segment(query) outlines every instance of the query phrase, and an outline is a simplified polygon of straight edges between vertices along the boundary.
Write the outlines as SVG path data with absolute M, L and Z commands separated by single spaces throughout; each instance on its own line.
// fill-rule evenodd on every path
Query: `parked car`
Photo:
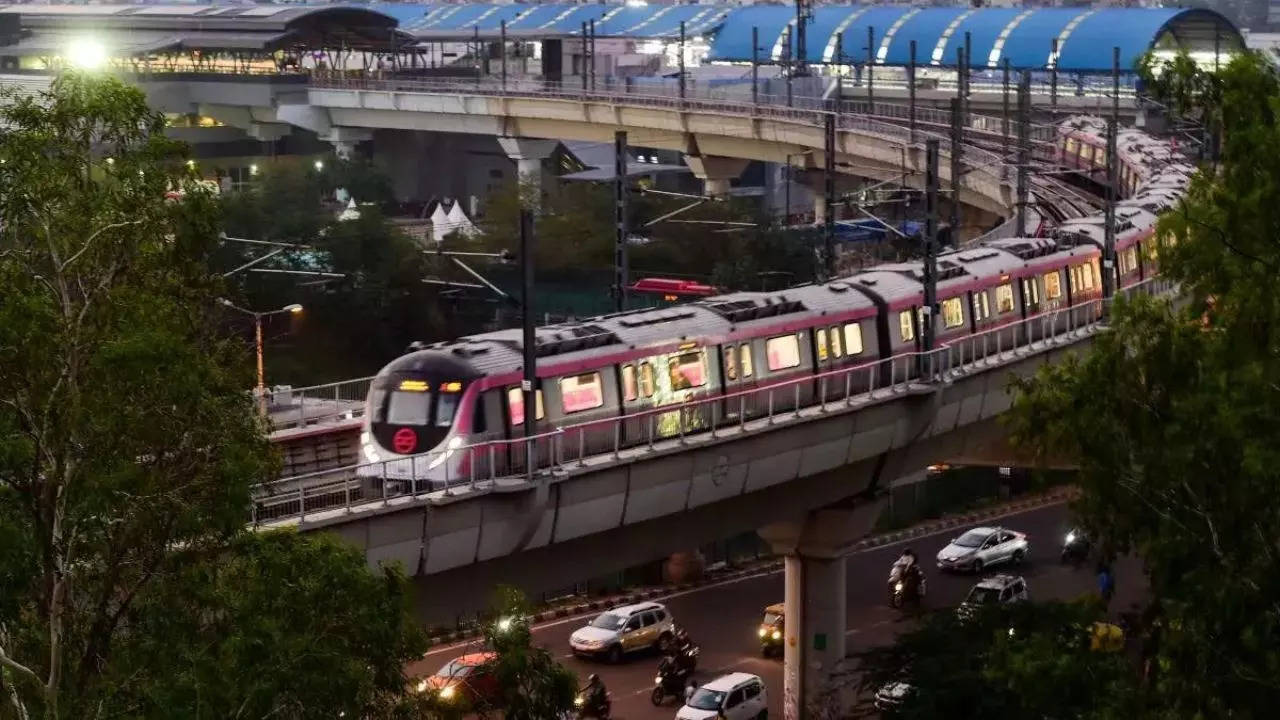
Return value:
M 719 718 L 726 720 L 768 720 L 767 695 L 764 684 L 760 677 L 749 673 L 735 672 L 720 677 L 700 687 L 688 689 L 685 705 L 677 712 L 676 720 L 712 720 Z
M 669 651 L 674 635 L 674 621 L 666 607 L 658 603 L 649 602 L 615 608 L 599 615 L 586 626 L 574 632 L 569 639 L 571 650 L 575 655 L 606 658 L 611 662 L 619 662 L 627 653 L 650 648 L 656 648 L 664 652 Z
M 977 527 L 954 539 L 937 554 L 937 567 L 943 570 L 967 570 L 980 573 L 985 567 L 1004 562 L 1020 563 L 1028 556 L 1030 549 L 1026 534 L 999 527 Z

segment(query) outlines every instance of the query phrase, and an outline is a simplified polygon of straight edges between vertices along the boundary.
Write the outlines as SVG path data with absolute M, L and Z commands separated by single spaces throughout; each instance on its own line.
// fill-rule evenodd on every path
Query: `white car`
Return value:
M 1029 543 L 1025 534 L 999 527 L 977 527 L 954 539 L 937 554 L 937 568 L 944 570 L 968 570 L 980 573 L 985 567 L 1003 562 L 1019 563 L 1025 559 L 1029 553 Z
M 1024 577 L 1004 574 L 999 574 L 982 580 L 975 585 L 957 610 L 962 617 L 969 617 L 980 607 L 992 605 L 1029 601 L 1029 594 Z
M 569 641 L 572 652 L 578 656 L 603 657 L 615 663 L 621 660 L 625 654 L 649 648 L 668 649 L 673 640 L 675 629 L 674 620 L 663 604 L 647 602 L 612 609 L 596 617 L 586 626 L 574 632 Z
M 721 716 L 726 720 L 767 720 L 767 695 L 763 681 L 757 676 L 749 673 L 735 672 L 720 677 L 695 689 L 688 689 L 685 705 L 676 713 L 676 720 L 713 720 Z

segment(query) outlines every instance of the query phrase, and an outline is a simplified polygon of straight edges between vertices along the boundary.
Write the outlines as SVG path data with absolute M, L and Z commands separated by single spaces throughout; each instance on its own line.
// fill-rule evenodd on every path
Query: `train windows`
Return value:
M 843 345 L 841 335 L 841 330 L 839 326 L 834 326 L 830 328 L 829 333 L 832 357 L 837 359 L 843 357 Z
M 1137 257 L 1136 248 L 1131 246 L 1120 252 L 1119 257 L 1119 269 L 1122 274 L 1133 272 L 1137 267 Z
M 637 382 L 635 366 L 631 364 L 627 364 L 622 367 L 622 379 L 624 399 L 627 401 L 633 401 L 637 399 Z
M 1080 265 L 1071 267 L 1071 287 L 1074 292 L 1078 293 L 1084 291 L 1092 290 L 1094 286 L 1093 269 L 1091 264 L 1087 263 Z
M 859 323 L 849 323 L 844 326 L 844 342 L 847 355 L 852 356 L 860 354 L 864 351 L 861 330 Z
M 1060 298 L 1062 294 L 1061 281 L 1061 276 L 1059 271 L 1054 271 L 1043 275 L 1046 299 L 1053 300 Z
M 461 395 L 461 392 L 442 392 L 437 395 L 437 406 L 435 416 L 435 425 L 438 427 L 450 427 L 457 409 Z
M 387 416 L 387 422 L 391 424 L 420 426 L 428 424 L 430 411 L 431 393 L 415 391 L 392 391 L 388 407 Z
M 1039 304 L 1039 287 L 1034 277 L 1030 278 L 1023 278 L 1021 282 L 1024 307 L 1030 308 Z
M 799 344 L 796 335 L 784 335 L 768 339 L 766 343 L 767 366 L 770 371 L 777 371 L 797 367 L 800 363 Z
M 652 364 L 648 361 L 642 361 L 639 366 L 639 392 L 641 397 L 645 398 L 649 398 L 653 396 L 655 389 L 655 378 Z
M 511 424 L 514 426 L 522 424 L 524 420 L 523 395 L 521 387 L 512 387 L 507 390 L 508 405 Z M 536 420 L 542 420 L 545 416 L 543 401 L 543 394 L 541 390 L 537 390 L 535 394 Z
M 1002 313 L 1011 312 L 1014 308 L 1013 290 L 1011 284 L 1007 283 L 1001 285 L 996 288 L 996 296 L 997 312 Z
M 899 313 L 900 334 L 902 341 L 909 341 L 914 339 L 914 327 L 910 310 L 904 310 Z
M 817 351 L 818 361 L 826 361 L 828 357 L 827 330 L 824 328 L 819 328 L 815 330 L 815 340 Z
M 960 298 L 956 297 L 941 301 L 941 311 L 945 328 L 953 328 L 961 326 L 964 322 L 963 313 L 963 304 Z
M 699 350 L 680 354 L 670 358 L 668 362 L 669 377 L 672 390 L 681 390 L 703 386 L 706 381 L 704 354 Z
M 603 389 L 600 372 L 593 372 L 562 378 L 559 381 L 563 411 L 567 414 L 598 408 L 604 404 Z
M 972 298 L 973 312 L 974 321 L 979 321 L 984 320 L 991 316 L 987 293 L 984 291 L 980 291 L 973 294 Z
M 753 361 L 750 342 L 742 344 L 739 348 L 740 356 L 741 377 L 744 379 L 751 377 L 753 374 Z
M 727 345 L 724 351 L 725 372 L 727 380 L 737 380 L 737 355 L 736 348 L 731 345 Z

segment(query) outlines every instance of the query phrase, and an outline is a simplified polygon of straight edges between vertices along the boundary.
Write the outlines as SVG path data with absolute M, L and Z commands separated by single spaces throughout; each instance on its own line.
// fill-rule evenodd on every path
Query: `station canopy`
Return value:
M 17 4 L 0 6 L 0 17 L 16 18 L 19 32 L 0 39 L 0 55 L 27 55 L 58 54 L 73 40 L 91 38 L 107 47 L 116 56 L 191 50 L 267 52 L 286 47 L 342 48 L 357 50 L 374 50 L 388 48 L 407 39 L 397 28 L 397 18 L 362 7 L 277 5 L 63 5 Z
M 1210 10 L 1169 8 L 997 8 L 884 6 L 864 5 L 816 5 L 806 31 L 806 62 L 813 63 L 862 64 L 868 60 L 868 38 L 876 64 L 901 66 L 909 63 L 911 43 L 915 43 L 917 64 L 954 68 L 968 32 L 972 69 L 999 68 L 1007 58 L 1012 68 L 1034 70 L 1054 67 L 1067 72 L 1108 72 L 1112 67 L 1112 47 L 1119 47 L 1121 71 L 1131 71 L 1139 57 L 1151 49 L 1169 51 L 1186 50 L 1201 58 L 1217 53 L 1225 57 L 1244 48 L 1240 33 L 1222 16 Z M 474 34 L 493 38 L 504 21 L 510 37 L 580 35 L 583 22 L 594 21 L 596 37 L 673 39 L 684 22 L 686 36 L 710 39 L 709 62 L 751 62 L 753 27 L 758 37 L 757 59 L 765 63 L 787 61 L 795 27 L 796 14 L 792 4 L 758 5 L 487 3 L 424 5 L 389 3 L 369 6 L 398 18 L 402 30 L 421 39 L 461 38 Z

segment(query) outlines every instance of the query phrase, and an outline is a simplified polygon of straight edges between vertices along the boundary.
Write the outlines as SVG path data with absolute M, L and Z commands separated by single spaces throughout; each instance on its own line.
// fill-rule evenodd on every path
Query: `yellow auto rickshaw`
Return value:
M 783 647 L 785 607 L 783 603 L 776 603 L 765 608 L 764 615 L 759 627 L 758 632 L 762 655 L 766 657 L 776 653 L 781 655 Z

